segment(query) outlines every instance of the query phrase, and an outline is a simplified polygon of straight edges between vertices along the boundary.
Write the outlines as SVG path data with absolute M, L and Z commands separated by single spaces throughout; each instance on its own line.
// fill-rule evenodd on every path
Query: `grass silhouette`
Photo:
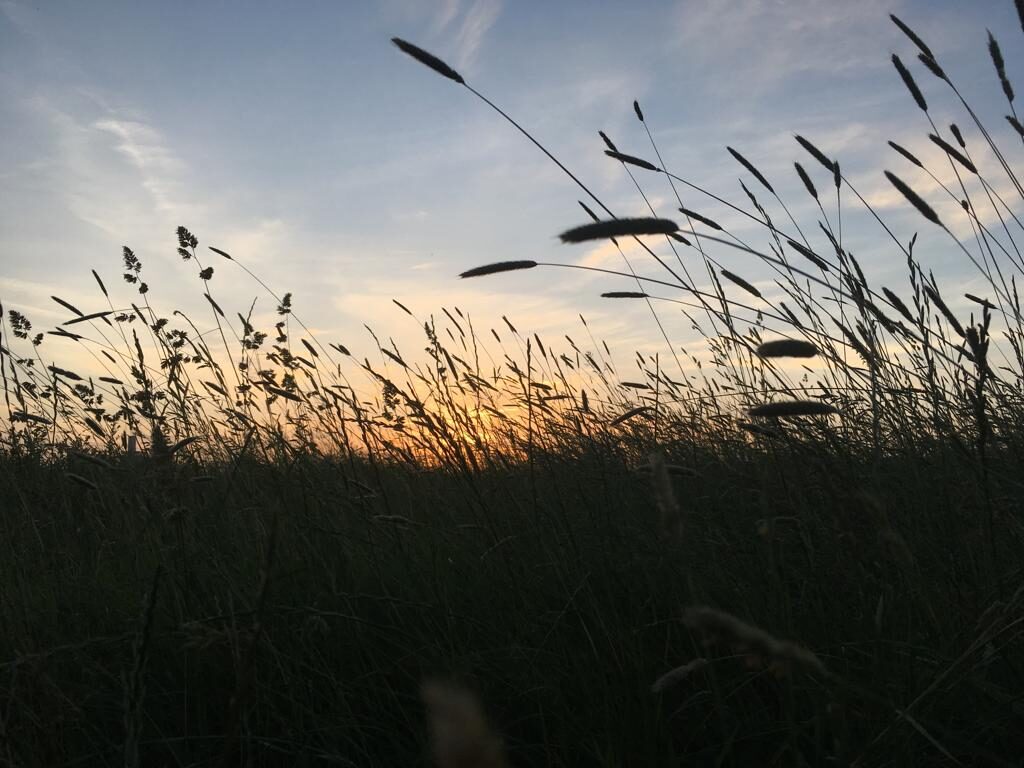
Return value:
M 95 272 L 96 305 L 79 307 L 53 295 L 68 321 L 42 333 L 16 308 L 0 314 L 0 364 L 6 417 L 0 460 L 4 555 L 0 562 L 0 758 L 8 765 L 379 765 L 436 763 L 440 765 L 1017 765 L 1024 750 L 1024 580 L 1020 566 L 1024 337 L 1019 292 L 1022 187 L 1009 158 L 1021 130 L 1005 62 L 992 34 L 986 44 L 1010 112 L 991 133 L 924 41 L 893 16 L 966 121 L 940 130 L 909 67 L 896 55 L 893 64 L 927 123 L 922 143 L 942 151 L 940 168 L 893 141 L 888 145 L 954 206 L 937 207 L 894 170 L 883 176 L 973 266 L 985 292 L 964 294 L 971 312 L 920 263 L 913 238 L 904 244 L 832 158 L 802 135 L 795 142 L 815 162 L 793 167 L 817 214 L 801 227 L 766 176 L 739 149 L 726 150 L 770 197 L 730 203 L 670 170 L 639 104 L 633 104 L 658 164 L 621 151 L 601 132 L 610 159 L 624 165 L 646 203 L 643 171 L 672 186 L 674 218 L 617 216 L 526 130 L 438 57 L 396 37 L 399 50 L 486 102 L 578 184 L 590 222 L 564 231 L 565 245 L 605 238 L 620 252 L 622 269 L 513 260 L 468 269 L 461 276 L 497 279 L 510 270 L 584 270 L 637 286 L 602 296 L 647 302 L 668 354 L 637 353 L 627 374 L 581 318 L 582 340 L 546 341 L 513 325 L 479 331 L 457 306 L 424 318 L 394 301 L 424 333 L 426 355 L 414 358 L 374 334 L 372 360 L 309 331 L 286 292 L 273 291 L 238 255 L 208 247 L 183 226 L 177 232 L 179 257 L 197 268 L 202 316 L 163 307 L 138 255 L 123 248 L 123 298 Z M 898 288 L 874 284 L 844 244 L 841 222 L 856 210 L 874 220 L 909 280 Z M 274 325 L 218 302 L 216 288 L 226 274 L 251 279 L 276 307 Z M 711 360 L 683 352 L 658 319 L 661 308 L 682 312 L 702 334 Z M 49 336 L 77 345 L 76 366 L 46 357 Z M 722 265 L 726 252 L 773 276 L 754 282 Z M 726 225 L 737 217 L 758 228 L 763 244 Z M 702 196 L 701 211 L 684 206 L 679 189 Z

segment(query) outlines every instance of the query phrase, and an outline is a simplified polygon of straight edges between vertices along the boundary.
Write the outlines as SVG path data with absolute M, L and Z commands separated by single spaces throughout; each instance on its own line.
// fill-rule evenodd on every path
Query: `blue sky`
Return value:
M 624 152 L 653 157 L 631 103 L 638 98 L 669 168 L 738 203 L 744 200 L 736 179 L 749 177 L 724 150 L 732 144 L 768 174 L 807 230 L 815 230 L 815 211 L 791 168 L 799 159 L 825 188 L 827 181 L 791 138 L 797 132 L 814 139 L 887 217 L 903 241 L 921 229 L 927 268 L 964 287 L 973 276 L 960 253 L 896 196 L 880 173 L 890 167 L 927 194 L 935 190 L 884 145 L 891 138 L 929 159 L 940 157 L 927 141 L 928 128 L 888 61 L 893 51 L 912 62 L 915 50 L 886 17 L 893 11 L 915 28 L 1005 141 L 1005 104 L 985 49 L 986 26 L 999 37 L 1012 79 L 1024 59 L 1024 38 L 1012 3 L 806 0 L 552 3 L 473 0 L 350 2 L 81 2 L 2 0 L 0 6 L 0 190 L 0 299 L 46 329 L 67 316 L 46 297 L 55 293 L 89 311 L 103 308 L 88 271 L 95 267 L 111 286 L 119 282 L 121 245 L 130 245 L 142 260 L 156 300 L 164 306 L 204 311 L 196 267 L 176 257 L 175 226 L 186 224 L 202 242 L 234 253 L 276 289 L 293 292 L 298 312 L 324 337 L 369 352 L 365 322 L 411 351 L 422 347 L 416 324 L 390 303 L 396 297 L 422 318 L 456 304 L 487 328 L 506 314 L 520 326 L 550 338 L 577 332 L 579 312 L 618 350 L 660 349 L 646 308 L 599 299 L 601 291 L 633 288 L 626 280 L 538 270 L 461 282 L 456 273 L 478 264 L 515 258 L 617 266 L 620 258 L 605 246 L 563 246 L 557 232 L 583 222 L 578 190 L 516 132 L 465 90 L 418 65 L 388 43 L 397 34 L 443 58 L 526 126 L 621 215 L 645 214 L 644 205 L 620 165 L 606 158 L 597 131 L 605 130 Z M 873 282 L 904 287 L 904 265 L 870 220 L 848 209 L 847 241 Z M 262 291 L 229 265 L 208 255 L 219 301 L 241 311 Z M 982 156 L 976 137 L 938 82 L 914 62 L 913 70 L 939 117 L 958 121 Z M 660 214 L 673 216 L 675 199 L 661 176 L 639 175 Z M 692 338 L 687 322 L 664 304 L 658 309 L 679 344 Z M 727 223 L 741 223 L 717 206 L 688 193 L 685 205 Z M 725 253 L 721 260 L 753 282 L 763 276 L 737 254 Z M 261 297 L 256 316 L 273 318 L 273 302 Z

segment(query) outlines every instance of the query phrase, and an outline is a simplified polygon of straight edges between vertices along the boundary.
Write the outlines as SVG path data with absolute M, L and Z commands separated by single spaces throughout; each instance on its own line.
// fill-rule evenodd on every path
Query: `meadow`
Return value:
M 833 157 L 800 135 L 794 171 L 818 214 L 799 222 L 753 160 L 732 147 L 746 199 L 728 202 L 670 170 L 651 130 L 646 155 L 628 154 L 602 133 L 609 158 L 629 171 L 641 195 L 655 181 L 706 197 L 707 211 L 679 205 L 666 216 L 618 217 L 536 139 L 445 62 L 397 37 L 397 49 L 490 106 L 580 186 L 580 222 L 560 235 L 565 243 L 612 242 L 624 266 L 605 270 L 608 301 L 675 307 L 698 329 L 706 358 L 671 341 L 651 309 L 659 352 L 638 352 L 626 371 L 584 320 L 563 339 L 544 339 L 509 320 L 484 330 L 454 305 L 422 318 L 395 301 L 423 330 L 423 351 L 407 354 L 383 338 L 368 356 L 310 332 L 290 294 L 270 286 L 237 254 L 206 246 L 184 226 L 177 231 L 178 255 L 197 270 L 202 316 L 164 306 L 139 257 L 125 246 L 119 286 L 94 273 L 96 304 L 83 308 L 54 295 L 68 321 L 43 331 L 15 307 L 0 312 L 4 429 L 0 452 L 0 762 L 9 766 L 388 765 L 490 766 L 569 765 L 1023 765 L 1024 756 L 1024 516 L 1024 324 L 1017 288 L 1024 189 L 1014 170 L 1024 133 L 998 41 L 986 44 L 1009 114 L 982 118 L 924 41 L 894 16 L 908 47 L 892 61 L 908 92 L 908 117 L 925 125 L 920 147 L 880 147 L 886 178 L 926 231 L 941 234 L 985 292 L 969 294 L 935 280 L 910 239 L 902 241 Z M 869 216 L 892 258 L 907 266 L 904 285 L 879 286 L 844 246 L 842 222 L 855 211 Z M 249 308 L 218 303 L 218 280 L 247 279 L 276 307 L 276 322 L 262 329 Z M 462 274 L 481 290 L 510 271 L 545 270 L 567 277 L 594 267 L 523 260 L 480 265 Z M 925 89 L 957 105 L 963 124 L 937 125 Z M 90 371 L 48 356 L 56 336 L 75 345 Z M 737 254 L 771 278 L 755 281 L 723 265 L 721 253 Z M 760 240 L 718 222 L 719 211 L 742 218 Z M 906 179 L 931 179 L 927 196 Z

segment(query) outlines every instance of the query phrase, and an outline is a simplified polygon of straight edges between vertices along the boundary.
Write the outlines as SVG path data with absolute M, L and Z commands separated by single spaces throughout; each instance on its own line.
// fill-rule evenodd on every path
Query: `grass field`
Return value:
M 1024 138 L 997 42 L 988 48 L 1011 115 L 989 131 L 923 42 L 898 20 L 927 76 L 965 110 L 965 125 L 941 130 L 904 60 L 893 61 L 933 137 L 922 142 L 941 167 L 896 144 L 904 169 L 886 175 L 929 230 L 942 232 L 988 289 L 965 315 L 906 243 L 881 224 L 879 235 L 907 270 L 906 286 L 877 286 L 842 244 L 844 207 L 876 215 L 834 159 L 800 136 L 797 174 L 821 214 L 801 229 L 766 177 L 738 150 L 730 149 L 746 176 L 744 207 L 719 200 L 703 214 L 683 206 L 669 218 L 619 218 L 579 182 L 590 222 L 562 234 L 567 243 L 610 239 L 625 245 L 621 272 L 636 290 L 608 292 L 609 300 L 675 305 L 701 330 L 710 359 L 692 358 L 671 343 L 620 372 L 607 345 L 583 329 L 552 344 L 512 324 L 481 331 L 455 306 L 423 319 L 426 355 L 415 359 L 381 340 L 371 360 L 309 332 L 290 300 L 247 269 L 243 255 L 203 249 L 188 229 L 178 230 L 179 255 L 198 268 L 206 315 L 192 318 L 162 307 L 137 255 L 124 248 L 124 298 L 96 274 L 98 311 L 55 298 L 69 321 L 44 333 L 9 306 L 0 323 L 5 432 L 0 453 L 0 761 L 9 766 L 386 765 L 1024 765 L 1024 436 L 1024 323 L 1017 292 L 1024 193 L 1012 164 Z M 216 284 L 229 269 L 252 281 L 277 305 L 276 326 L 260 331 L 253 316 L 218 304 Z M 637 176 L 699 188 L 665 168 L 651 132 L 652 163 L 607 143 L 609 156 Z M 764 237 L 759 247 L 715 221 L 717 211 L 742 212 Z M 78 344 L 89 371 L 47 357 L 49 334 Z M 771 274 L 771 281 L 750 282 L 717 260 L 724 248 Z M 482 265 L 463 276 L 496 280 L 509 270 L 570 268 L 519 261 Z M 955 224 L 914 189 L 929 177 L 936 195 L 964 201 Z M 457 71 L 403 40 L 400 51 L 468 89 Z

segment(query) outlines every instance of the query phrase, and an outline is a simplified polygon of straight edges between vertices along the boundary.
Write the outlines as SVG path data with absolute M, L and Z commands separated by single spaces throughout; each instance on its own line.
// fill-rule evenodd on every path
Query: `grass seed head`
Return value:
M 537 262 L 530 260 L 517 260 L 513 261 L 498 262 L 470 269 L 459 274 L 461 278 L 467 278 L 483 276 L 504 272 L 527 269 L 533 268 L 537 266 Z
M 925 55 L 922 53 L 918 55 L 918 60 L 938 78 L 944 81 L 948 82 L 948 78 L 943 70 L 934 58 Z
M 502 742 L 492 730 L 483 712 L 477 697 L 465 689 L 448 683 L 429 681 L 421 688 L 421 696 L 426 708 L 432 755 L 438 768 L 505 768 L 508 764 L 505 758 Z
M 778 339 L 762 343 L 757 348 L 757 354 L 763 358 L 786 357 L 811 358 L 818 354 L 818 349 L 814 344 L 800 339 Z
M 660 677 L 652 684 L 651 689 L 652 693 L 658 694 L 663 692 L 667 689 L 685 681 L 695 673 L 707 667 L 709 663 L 707 659 L 703 658 L 697 658 L 666 673 Z
M 929 57 L 934 58 L 932 51 L 914 31 L 894 14 L 890 14 L 890 18 L 893 22 L 919 49 L 922 53 Z
M 900 154 L 911 163 L 919 168 L 923 168 L 924 167 L 920 160 L 908 150 L 895 142 L 891 141 L 887 141 L 889 146 Z
M 923 95 L 916 83 L 911 74 L 898 55 L 892 54 L 892 61 L 893 64 L 908 90 L 921 110 L 927 112 L 928 107 Z
M 804 137 L 797 134 L 794 138 L 804 149 L 830 172 L 835 173 L 836 163 L 831 160 L 812 143 Z
M 710 642 L 720 643 L 756 658 L 769 659 L 789 667 L 793 667 L 824 676 L 828 675 L 827 669 L 814 653 L 804 647 L 777 638 L 759 628 L 744 622 L 733 615 L 704 606 L 695 606 L 687 609 L 682 622 L 690 629 L 704 634 Z
M 719 270 L 721 275 L 757 298 L 761 298 L 762 294 L 751 284 L 744 279 L 733 273 L 724 269 Z
M 563 243 L 579 243 L 591 240 L 625 236 L 658 235 L 668 234 L 676 231 L 679 227 L 674 221 L 658 218 L 623 218 L 600 221 L 573 228 L 558 235 Z
M 658 167 L 647 161 L 634 156 L 609 149 L 605 151 L 606 155 L 627 164 L 633 165 L 648 170 L 657 172 L 661 170 Z
M 803 245 L 793 240 L 787 240 L 788 244 L 795 250 L 824 272 L 830 272 L 829 264 L 822 259 L 810 249 Z
M 1011 115 L 1007 115 L 1006 119 L 1012 128 L 1024 139 L 1024 125 L 1021 124 L 1015 116 Z
M 799 177 L 810 195 L 817 201 L 819 198 L 816 188 L 809 176 L 805 170 L 799 162 L 795 162 L 794 165 Z
M 925 218 L 937 225 L 943 226 L 938 216 L 928 203 L 927 203 L 902 180 L 890 171 L 885 171 L 885 176 Z
M 770 192 L 774 195 L 774 189 L 763 175 L 751 162 L 735 149 L 727 146 L 727 151 L 742 165 Z
M 929 134 L 929 139 L 970 172 L 974 174 L 978 173 L 974 164 L 958 150 L 940 137 L 934 134 Z
M 466 83 L 462 76 L 442 60 L 426 51 L 398 37 L 393 37 L 392 42 L 405 53 L 439 74 L 460 84 Z
M 680 207 L 679 211 L 688 217 L 703 223 L 712 229 L 721 231 L 723 228 L 716 222 L 702 215 L 684 207 Z
M 758 417 L 780 417 L 826 415 L 839 413 L 836 408 L 824 402 L 813 400 L 809 401 L 799 400 L 780 401 L 758 405 L 748 409 L 748 415 Z

